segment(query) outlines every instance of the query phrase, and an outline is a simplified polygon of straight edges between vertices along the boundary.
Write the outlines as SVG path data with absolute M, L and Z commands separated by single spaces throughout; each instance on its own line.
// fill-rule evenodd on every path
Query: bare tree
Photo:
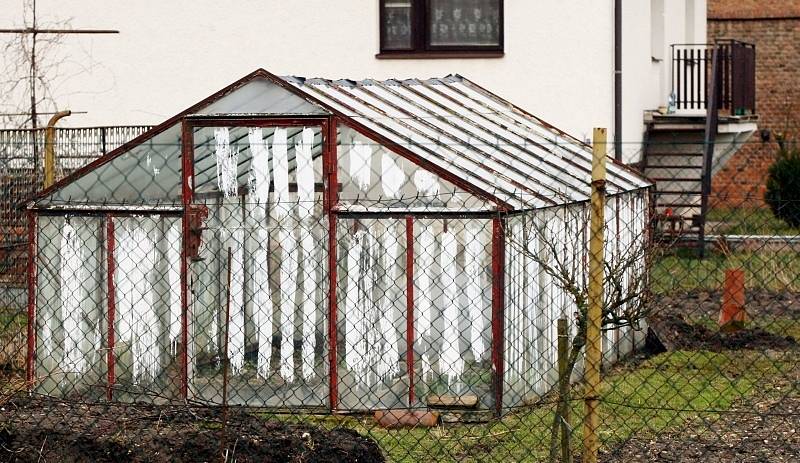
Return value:
M 38 113 L 56 111 L 57 107 L 53 93 L 53 82 L 60 74 L 60 69 L 67 59 L 56 52 L 66 33 L 52 32 L 62 29 L 66 30 L 72 20 L 48 21 L 46 26 L 49 32 L 39 33 L 43 26 L 37 18 L 36 0 L 24 0 L 23 9 L 22 28 L 15 31 L 0 35 L 4 39 L 2 43 L 2 77 L 0 77 L 0 95 L 4 95 L 0 101 L 0 122 L 6 127 L 39 127 Z
M 546 219 L 538 218 L 528 221 L 525 239 L 526 243 L 518 242 L 519 236 L 511 236 L 509 243 L 538 265 L 539 269 L 551 279 L 550 283 L 564 292 L 572 303 L 574 313 L 568 314 L 574 326 L 570 342 L 566 371 L 560 375 L 557 391 L 557 409 L 551 429 L 550 461 L 555 461 L 558 453 L 559 431 L 562 427 L 561 417 L 566 416 L 570 401 L 569 381 L 586 345 L 589 286 L 588 277 L 589 208 L 575 205 L 562 207 Z M 602 306 L 602 330 L 606 331 L 629 327 L 639 329 L 651 306 L 648 282 L 647 265 L 656 249 L 647 238 L 646 229 L 648 224 L 642 217 L 631 217 L 629 223 L 614 223 L 615 234 L 609 235 L 607 226 L 604 266 L 604 298 Z

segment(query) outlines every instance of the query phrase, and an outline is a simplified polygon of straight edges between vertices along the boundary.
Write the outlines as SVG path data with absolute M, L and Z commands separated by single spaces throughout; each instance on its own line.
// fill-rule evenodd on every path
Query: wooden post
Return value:
M 603 298 L 604 222 L 606 168 L 605 167 L 607 132 L 605 128 L 595 128 L 593 135 L 593 150 L 591 196 L 591 226 L 589 266 L 588 307 L 586 323 L 585 376 L 586 387 L 585 400 L 583 463 L 597 463 L 599 447 L 598 431 L 599 423 L 598 405 L 601 361 L 601 331 Z
M 569 345 L 568 323 L 567 319 L 562 318 L 557 321 L 558 344 L 557 342 L 558 356 L 559 392 L 560 402 L 558 406 L 561 432 L 561 447 L 562 463 L 572 463 L 573 459 L 570 449 L 570 404 L 566 397 L 569 392 L 570 382 L 570 371 L 568 371 Z

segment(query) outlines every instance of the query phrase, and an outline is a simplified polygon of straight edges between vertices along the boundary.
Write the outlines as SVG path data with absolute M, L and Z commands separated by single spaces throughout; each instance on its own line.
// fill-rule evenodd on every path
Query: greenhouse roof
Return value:
M 73 204 L 134 204 L 138 202 L 173 202 L 180 194 L 180 122 L 185 117 L 240 115 L 340 117 L 342 121 L 383 145 L 437 173 L 459 179 L 474 191 L 510 209 L 521 210 L 588 200 L 592 153 L 589 146 L 458 75 L 424 80 L 337 80 L 279 77 L 259 69 L 76 172 L 40 194 L 31 207 L 55 207 Z M 631 169 L 611 161 L 607 170 L 607 190 L 610 195 L 651 186 L 649 182 Z M 164 169 L 153 169 L 154 158 L 163 159 Z M 142 191 L 153 192 L 142 198 Z

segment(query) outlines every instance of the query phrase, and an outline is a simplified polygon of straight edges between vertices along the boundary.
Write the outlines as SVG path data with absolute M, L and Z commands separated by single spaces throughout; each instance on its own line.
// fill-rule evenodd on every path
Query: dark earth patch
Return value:
M 722 290 L 697 290 L 678 292 L 666 295 L 656 295 L 654 302 L 654 315 L 677 314 L 687 315 L 692 318 L 705 317 L 716 319 L 719 313 L 722 295 Z M 764 290 L 747 289 L 745 293 L 745 308 L 750 318 L 769 317 L 784 317 L 792 319 L 800 319 L 800 294 L 792 292 L 779 292 Z
M 223 461 L 222 452 L 227 447 L 229 462 L 298 462 L 321 463 L 356 462 L 372 463 L 386 461 L 376 442 L 349 429 L 341 428 L 326 430 L 308 425 L 287 424 L 279 421 L 267 421 L 235 408 L 230 408 L 225 429 L 225 446 L 221 446 L 222 426 L 220 410 L 140 405 L 133 406 L 99 404 L 95 405 L 69 404 L 41 397 L 16 397 L 0 406 L 0 461 L 19 462 L 57 461 L 62 462 L 184 462 Z
M 781 350 L 797 347 L 797 341 L 790 336 L 780 336 L 758 327 L 744 329 L 735 332 L 725 333 L 713 330 L 699 324 L 689 324 L 681 314 L 665 314 L 651 317 L 649 323 L 652 331 L 667 350 L 707 350 L 714 351 L 747 349 L 760 350 Z
M 657 296 L 654 301 L 655 306 L 648 320 L 651 332 L 650 347 L 657 351 L 659 346 L 653 346 L 652 342 L 660 343 L 666 350 L 697 350 L 702 349 L 714 351 L 747 349 L 762 350 L 783 350 L 798 347 L 797 340 L 789 336 L 783 336 L 771 332 L 752 323 L 745 329 L 730 333 L 722 333 L 712 327 L 720 312 L 721 291 L 692 290 L 692 291 Z M 769 323 L 773 319 L 781 318 L 790 319 L 800 319 L 800 295 L 789 292 L 783 293 L 761 290 L 747 290 L 745 308 L 749 318 Z

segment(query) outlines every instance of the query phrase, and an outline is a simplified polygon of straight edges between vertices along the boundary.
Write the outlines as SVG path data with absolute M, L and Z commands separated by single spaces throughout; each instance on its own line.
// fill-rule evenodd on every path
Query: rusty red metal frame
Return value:
M 316 115 L 302 116 L 284 116 L 286 115 L 272 116 L 256 114 L 252 115 L 198 116 L 192 115 L 186 116 L 184 120 L 193 128 L 210 127 L 287 127 L 322 126 L 328 122 L 329 117 Z
M 114 277 L 115 273 L 115 259 L 114 254 L 116 245 L 115 240 L 115 226 L 112 214 L 106 215 L 107 275 L 107 320 L 108 324 L 107 343 L 107 401 L 113 401 L 113 390 L 115 383 L 115 318 L 116 306 Z
M 188 327 L 189 323 L 188 256 L 190 229 L 190 220 L 189 211 L 192 201 L 193 188 L 194 172 L 193 128 L 184 120 L 181 127 L 182 155 L 182 167 L 181 171 L 182 199 L 184 210 L 182 217 L 182 238 L 180 272 L 181 312 L 181 339 L 180 362 L 181 379 L 180 390 L 181 395 L 184 399 L 188 399 Z
M 267 125 L 288 123 L 293 120 L 302 120 L 307 124 L 312 120 L 324 120 L 326 116 L 314 115 L 293 117 L 250 114 L 234 115 L 221 117 L 198 115 L 193 113 L 229 94 L 237 89 L 258 78 L 266 79 L 296 96 L 331 113 L 341 122 L 365 136 L 385 145 L 399 155 L 461 188 L 496 205 L 501 212 L 512 211 L 513 207 L 488 192 L 484 191 L 461 178 L 421 158 L 410 151 L 394 143 L 358 122 L 350 119 L 345 115 L 316 98 L 303 92 L 290 83 L 263 69 L 258 69 L 230 85 L 215 93 L 145 133 L 124 144 L 115 150 L 78 170 L 41 192 L 33 198 L 34 202 L 54 192 L 91 171 L 107 163 L 138 145 L 165 131 L 175 124 L 191 120 L 192 125 L 202 126 L 209 125 L 240 124 L 245 120 L 250 125 L 257 124 L 260 119 Z
M 181 394 L 184 399 L 188 398 L 188 380 L 189 362 L 188 358 L 189 298 L 188 282 L 189 238 L 191 232 L 190 211 L 194 197 L 194 129 L 206 127 L 316 127 L 321 127 L 322 133 L 329 137 L 333 134 L 328 150 L 328 166 L 331 170 L 331 182 L 322 197 L 327 199 L 328 207 L 335 205 L 338 198 L 337 188 L 330 188 L 330 184 L 336 185 L 336 163 L 335 159 L 336 141 L 336 128 L 330 117 L 317 115 L 309 116 L 269 116 L 254 114 L 215 116 L 185 114 L 181 119 L 182 201 L 184 210 L 182 216 L 181 287 L 182 315 L 181 352 Z M 338 399 L 336 379 L 335 348 L 335 336 L 332 336 L 334 345 L 331 372 L 331 388 L 330 395 L 331 409 L 335 410 Z M 328 245 L 335 244 L 335 226 L 336 218 L 329 209 L 330 232 Z M 335 284 L 331 284 L 332 290 L 333 331 L 335 335 Z M 335 283 L 335 247 L 331 247 L 334 264 L 331 268 L 332 282 Z M 267 71 L 259 70 L 252 74 L 252 78 L 262 76 Z M 323 153 L 323 165 L 326 157 Z
M 412 407 L 415 400 L 414 383 L 414 339 L 415 337 L 414 328 L 414 235 L 413 224 L 415 219 L 411 216 L 406 216 L 406 239 L 407 243 L 406 258 L 406 299 L 407 307 L 406 326 L 407 330 L 406 337 L 406 364 L 409 381 L 409 388 L 408 395 L 409 407 Z
M 503 353 L 504 345 L 504 311 L 505 303 L 504 298 L 505 290 L 504 286 L 505 260 L 505 253 L 504 220 L 496 216 L 493 220 L 492 235 L 492 306 L 492 361 L 494 373 L 493 378 L 493 385 L 495 396 L 495 411 L 498 417 L 502 414 L 504 375 Z
M 329 391 L 329 405 L 332 412 L 338 410 L 338 391 L 337 324 L 338 318 L 337 295 L 337 258 L 336 235 L 337 217 L 333 210 L 338 201 L 338 179 L 337 126 L 335 120 L 331 119 L 322 126 L 325 139 L 323 146 L 323 176 L 324 180 L 323 209 L 328 218 L 328 241 L 329 293 L 328 331 Z
M 35 263 L 37 242 L 36 238 L 37 218 L 33 211 L 27 210 L 28 232 L 28 243 L 27 250 L 28 254 L 27 271 L 28 275 L 27 282 L 28 297 L 27 298 L 27 342 L 26 365 L 26 381 L 28 391 L 32 391 L 35 377 L 34 370 L 36 339 L 36 332 L 35 328 L 36 318 L 36 288 L 37 268 Z
M 279 78 L 263 69 L 258 69 L 207 97 L 141 135 L 127 142 L 103 156 L 70 174 L 39 193 L 32 200 L 34 202 L 62 188 L 73 181 L 85 175 L 95 169 L 126 153 L 131 149 L 153 138 L 176 124 L 180 123 L 186 117 L 213 103 L 258 78 L 262 78 L 274 81 Z M 294 94 L 313 104 L 319 105 L 295 90 Z

